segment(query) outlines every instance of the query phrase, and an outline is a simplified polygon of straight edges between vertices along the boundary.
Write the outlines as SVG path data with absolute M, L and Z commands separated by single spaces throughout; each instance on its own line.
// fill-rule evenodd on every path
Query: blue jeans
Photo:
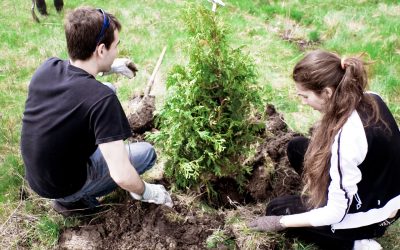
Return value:
M 104 196 L 116 189 L 117 185 L 111 177 L 109 171 L 107 164 L 99 148 L 90 156 L 90 158 L 87 169 L 87 179 L 84 185 L 80 190 L 73 194 L 56 200 L 62 203 L 68 203 L 75 202 L 82 199 L 90 208 L 100 205 L 96 197 Z M 140 142 L 136 143 L 130 143 L 125 146 L 131 163 L 139 174 L 141 174 L 150 169 L 155 163 L 157 157 L 154 149 L 152 145 L 146 142 Z

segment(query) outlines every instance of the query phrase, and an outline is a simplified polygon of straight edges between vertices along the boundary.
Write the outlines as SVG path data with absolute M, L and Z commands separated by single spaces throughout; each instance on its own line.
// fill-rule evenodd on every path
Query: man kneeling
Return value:
M 122 141 L 131 136 L 131 130 L 125 114 L 115 93 L 111 88 L 96 80 L 95 76 L 101 72 L 118 72 L 133 78 L 135 71 L 130 60 L 115 60 L 118 51 L 120 23 L 114 16 L 100 9 L 81 7 L 69 13 L 65 21 L 65 30 L 69 60 L 50 58 L 38 68 L 31 80 L 23 120 L 21 140 L 21 149 L 26 171 L 26 177 L 31 188 L 42 197 L 54 199 L 53 205 L 55 210 L 66 216 L 76 213 L 83 214 L 92 213 L 99 204 L 97 197 L 108 194 L 118 186 L 130 192 L 134 198 L 147 202 L 172 206 L 171 197 L 162 185 L 149 184 L 141 180 L 139 176 L 154 165 L 156 157 L 153 147 L 147 143 L 136 143 L 125 145 Z

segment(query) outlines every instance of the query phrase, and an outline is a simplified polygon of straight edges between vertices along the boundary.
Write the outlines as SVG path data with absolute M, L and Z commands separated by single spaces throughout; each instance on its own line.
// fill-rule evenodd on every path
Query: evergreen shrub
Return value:
M 191 6 L 185 10 L 183 17 L 188 33 L 187 50 L 190 57 L 187 66 L 175 65 L 167 77 L 167 88 L 168 92 L 164 106 L 158 113 L 157 120 L 160 131 L 147 137 L 152 140 L 160 147 L 167 160 L 165 167 L 165 174 L 177 188 L 199 188 L 206 187 L 209 195 L 213 193 L 212 183 L 222 177 L 231 177 L 242 187 L 253 168 L 245 164 L 245 159 L 252 153 L 251 146 L 256 137 L 256 133 L 265 126 L 251 117 L 262 107 L 259 88 L 256 83 L 257 74 L 253 60 L 239 48 L 231 48 L 228 42 L 228 30 L 216 13 L 199 6 Z

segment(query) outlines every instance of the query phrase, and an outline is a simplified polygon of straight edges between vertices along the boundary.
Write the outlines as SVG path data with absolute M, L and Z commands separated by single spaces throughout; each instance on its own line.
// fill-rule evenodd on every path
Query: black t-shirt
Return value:
M 73 194 L 83 186 L 87 177 L 87 166 L 90 156 L 97 148 L 99 144 L 128 138 L 132 134 L 126 116 L 116 95 L 110 88 L 97 81 L 94 77 L 85 71 L 57 58 L 51 58 L 38 68 L 31 81 L 23 119 L 21 138 L 21 150 L 26 172 L 26 176 L 31 188 L 41 196 L 48 198 L 61 198 Z

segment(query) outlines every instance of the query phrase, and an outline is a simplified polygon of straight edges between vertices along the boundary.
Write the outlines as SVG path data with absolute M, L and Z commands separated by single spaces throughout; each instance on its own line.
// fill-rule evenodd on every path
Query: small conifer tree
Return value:
M 184 19 L 189 35 L 188 42 L 189 62 L 187 66 L 176 65 L 168 75 L 167 80 L 168 94 L 164 106 L 157 115 L 160 132 L 150 135 L 150 139 L 160 146 L 167 159 L 165 170 L 166 176 L 179 188 L 192 188 L 204 185 L 210 194 L 212 190 L 212 182 L 221 177 L 230 177 L 236 180 L 241 187 L 246 180 L 247 174 L 251 172 L 251 167 L 244 164 L 244 160 L 250 153 L 250 145 L 255 139 L 255 133 L 261 129 L 264 125 L 249 121 L 253 111 L 261 107 L 261 100 L 256 82 L 256 73 L 255 66 L 251 58 L 242 52 L 240 48 L 233 49 L 228 45 L 227 30 L 218 16 L 210 10 L 198 6 L 185 9 Z

